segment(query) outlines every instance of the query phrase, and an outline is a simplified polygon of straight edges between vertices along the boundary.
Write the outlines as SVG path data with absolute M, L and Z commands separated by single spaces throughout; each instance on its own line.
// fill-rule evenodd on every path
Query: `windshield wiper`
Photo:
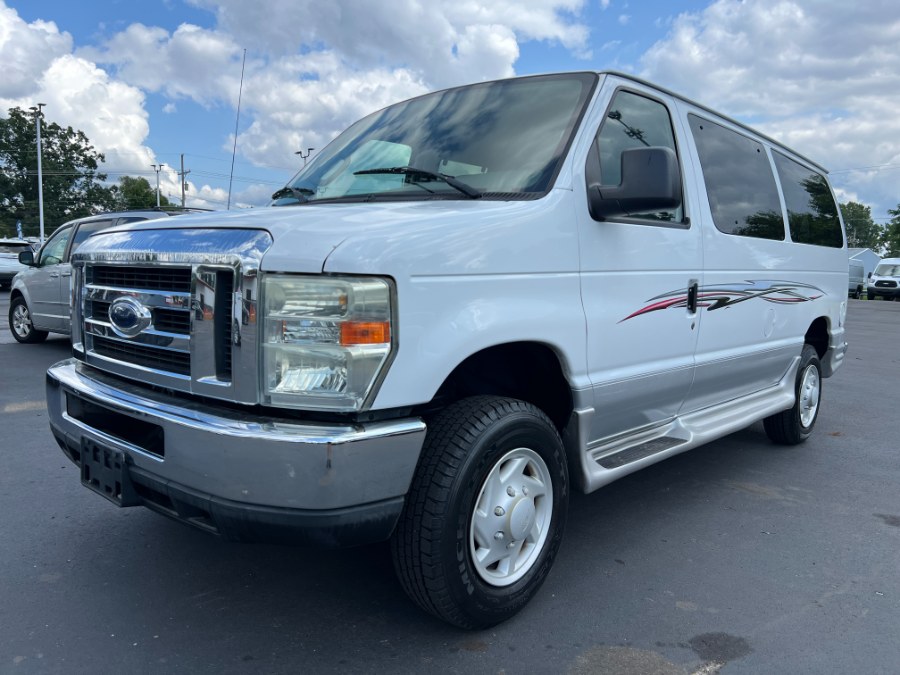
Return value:
M 481 191 L 458 180 L 454 177 L 446 174 L 433 172 L 409 166 L 400 166 L 396 167 L 390 167 L 367 169 L 354 172 L 354 175 L 385 174 L 401 174 L 409 176 L 419 176 L 442 181 L 451 187 L 471 198 L 476 199 L 482 196 Z
M 313 190 L 306 188 L 301 188 L 289 186 L 286 186 L 273 193 L 271 198 L 275 200 L 286 197 L 292 197 L 296 199 L 301 203 L 305 203 L 309 201 L 308 196 L 316 194 Z

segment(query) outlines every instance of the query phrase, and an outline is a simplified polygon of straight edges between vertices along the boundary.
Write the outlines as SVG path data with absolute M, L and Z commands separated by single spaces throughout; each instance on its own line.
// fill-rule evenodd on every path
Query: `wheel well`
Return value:
M 828 323 L 825 317 L 819 317 L 813 321 L 805 336 L 805 342 L 814 347 L 820 359 L 824 357 L 829 345 L 829 340 Z
M 469 357 L 457 366 L 444 382 L 433 400 L 434 404 L 443 406 L 466 397 L 478 395 L 491 395 L 506 396 L 526 401 L 542 409 L 561 433 L 568 421 L 573 408 L 571 391 L 558 356 L 550 347 L 539 343 L 509 343 L 488 348 Z

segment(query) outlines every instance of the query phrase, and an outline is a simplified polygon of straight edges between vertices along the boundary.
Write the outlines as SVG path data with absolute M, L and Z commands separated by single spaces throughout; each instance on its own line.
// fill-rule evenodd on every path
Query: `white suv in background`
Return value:
M 31 244 L 27 241 L 23 239 L 14 239 L 2 238 L 0 241 L 0 287 L 5 288 L 9 288 L 15 275 L 27 267 L 20 263 L 18 257 L 21 252 L 28 251 L 32 251 Z

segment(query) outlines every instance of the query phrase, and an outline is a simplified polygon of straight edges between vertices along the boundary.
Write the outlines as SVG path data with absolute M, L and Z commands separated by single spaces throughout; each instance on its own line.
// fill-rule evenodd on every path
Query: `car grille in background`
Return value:
M 879 280 L 874 283 L 875 287 L 884 288 L 897 288 L 898 286 L 896 281 Z

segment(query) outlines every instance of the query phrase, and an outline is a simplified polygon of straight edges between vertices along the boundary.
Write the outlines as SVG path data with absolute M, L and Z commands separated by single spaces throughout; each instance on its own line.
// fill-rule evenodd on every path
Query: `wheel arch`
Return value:
M 810 326 L 805 335 L 804 342 L 811 345 L 816 351 L 820 359 L 824 358 L 830 343 L 830 330 L 828 318 L 821 316 L 813 321 Z
M 549 345 L 539 342 L 523 341 L 505 343 L 485 348 L 467 357 L 452 370 L 442 383 L 430 404 L 431 407 L 442 407 L 467 397 L 481 395 L 503 396 L 522 400 L 537 406 L 546 414 L 561 433 L 570 419 L 574 406 L 572 390 L 566 374 L 567 370 L 563 357 Z

